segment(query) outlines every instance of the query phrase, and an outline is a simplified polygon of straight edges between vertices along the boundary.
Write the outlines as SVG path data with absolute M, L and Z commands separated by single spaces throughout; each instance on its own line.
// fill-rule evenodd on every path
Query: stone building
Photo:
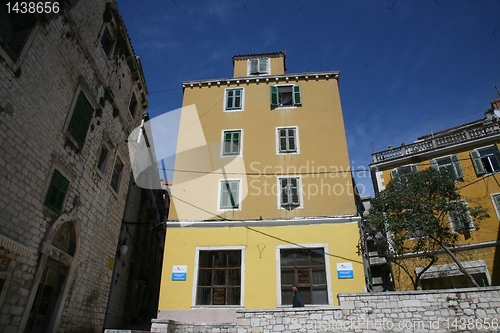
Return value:
M 143 111 L 148 106 L 146 87 L 140 61 L 133 50 L 115 1 L 88 0 L 84 1 L 54 2 L 48 12 L 36 14 L 9 12 L 5 5 L 0 8 L 0 297 L 0 332 L 101 332 L 102 328 L 130 178 L 130 164 L 126 141 L 129 133 L 141 123 Z

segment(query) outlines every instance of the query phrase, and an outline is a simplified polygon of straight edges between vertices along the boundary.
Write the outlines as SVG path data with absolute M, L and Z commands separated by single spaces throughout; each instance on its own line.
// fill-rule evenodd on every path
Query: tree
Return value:
M 418 287 L 420 279 L 427 270 L 438 261 L 438 254 L 444 252 L 449 255 L 459 268 L 471 281 L 475 286 L 480 287 L 463 266 L 450 249 L 455 245 L 461 233 L 466 233 L 474 226 L 477 230 L 479 222 L 489 216 L 485 209 L 480 206 L 470 207 L 466 204 L 457 189 L 454 180 L 446 173 L 441 172 L 433 168 L 421 171 L 397 174 L 384 190 L 377 194 L 373 201 L 370 211 L 370 227 L 375 238 L 387 243 L 387 257 L 388 261 L 397 265 L 410 277 L 415 291 Z M 405 255 L 409 254 L 416 255 L 423 260 L 425 264 L 422 270 L 414 272 L 405 265 Z M 454 227 L 450 225 L 450 219 L 453 223 Z

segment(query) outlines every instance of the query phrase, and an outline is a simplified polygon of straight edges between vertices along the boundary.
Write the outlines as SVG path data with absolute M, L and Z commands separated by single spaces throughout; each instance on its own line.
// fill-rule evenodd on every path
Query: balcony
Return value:
M 410 155 L 430 151 L 435 149 L 462 143 L 482 138 L 500 134 L 500 122 L 493 122 L 477 127 L 478 126 L 466 128 L 458 131 L 450 131 L 449 134 L 441 134 L 431 138 L 415 142 L 415 143 L 379 152 L 373 153 L 372 156 L 373 163 L 376 163 L 391 160 Z

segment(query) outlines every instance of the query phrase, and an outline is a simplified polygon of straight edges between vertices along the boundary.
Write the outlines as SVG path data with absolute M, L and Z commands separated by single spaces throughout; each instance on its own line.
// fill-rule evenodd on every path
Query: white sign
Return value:
M 187 265 L 175 265 L 173 266 L 172 275 L 172 281 L 186 281 L 187 271 Z
M 354 278 L 353 273 L 353 267 L 352 263 L 337 263 L 337 267 L 338 279 L 350 279 Z

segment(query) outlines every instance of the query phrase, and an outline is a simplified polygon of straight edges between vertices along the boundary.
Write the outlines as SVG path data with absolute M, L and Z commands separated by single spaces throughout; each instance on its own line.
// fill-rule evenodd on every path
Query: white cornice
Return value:
M 166 221 L 165 223 L 167 228 L 179 228 L 183 227 L 196 228 L 208 228 L 231 227 L 252 227 L 275 226 L 295 226 L 304 225 L 327 224 L 339 224 L 358 223 L 361 219 L 361 217 L 353 215 L 348 216 L 328 217 L 316 217 L 306 218 L 286 219 L 264 220 L 241 220 L 237 221 L 233 220 L 210 220 L 204 221 L 194 220 L 172 221 Z
M 182 88 L 190 88 L 206 86 L 225 86 L 246 84 L 255 83 L 266 83 L 266 84 L 285 81 L 285 82 L 302 80 L 306 81 L 311 80 L 320 80 L 339 79 L 339 71 L 334 71 L 330 72 L 317 72 L 293 74 L 260 76 L 253 76 L 233 78 L 227 78 L 206 80 L 186 81 L 182 82 Z

